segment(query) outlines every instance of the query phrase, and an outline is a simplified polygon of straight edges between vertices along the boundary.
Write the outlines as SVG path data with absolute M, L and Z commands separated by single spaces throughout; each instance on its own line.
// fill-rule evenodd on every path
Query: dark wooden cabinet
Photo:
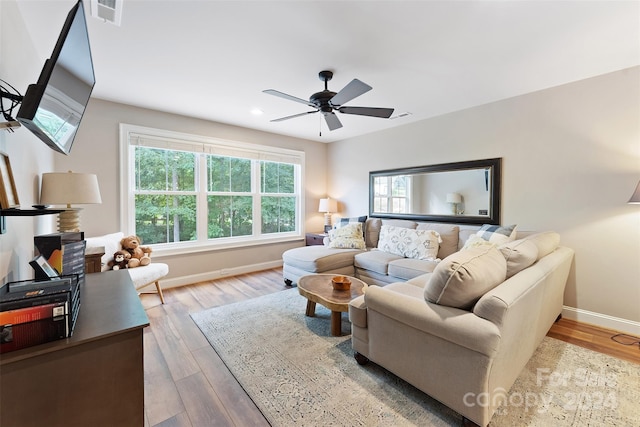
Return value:
M 0 421 L 3 426 L 38 427 L 75 426 L 107 427 L 120 426 L 144 427 L 144 383 L 143 328 L 150 324 L 127 271 L 121 270 L 88 275 L 81 289 L 81 305 L 78 320 L 72 337 L 0 355 L 0 388 L 2 395 L 0 402 Z
M 306 233 L 306 246 L 319 245 L 323 245 L 324 238 L 328 236 L 327 235 L 326 233 L 319 232 L 321 233 Z

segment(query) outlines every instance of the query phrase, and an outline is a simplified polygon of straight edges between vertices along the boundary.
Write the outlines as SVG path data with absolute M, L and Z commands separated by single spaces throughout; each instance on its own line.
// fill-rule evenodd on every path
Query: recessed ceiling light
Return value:
M 262 115 L 264 113 L 261 109 L 255 108 L 254 107 L 251 111 L 251 114 L 256 115 Z

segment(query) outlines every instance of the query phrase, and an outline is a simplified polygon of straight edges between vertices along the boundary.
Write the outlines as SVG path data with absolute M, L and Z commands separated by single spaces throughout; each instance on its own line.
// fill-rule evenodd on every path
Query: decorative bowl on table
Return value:
M 334 276 L 332 279 L 332 285 L 334 290 L 349 290 L 350 288 L 351 282 L 349 278 L 345 276 Z

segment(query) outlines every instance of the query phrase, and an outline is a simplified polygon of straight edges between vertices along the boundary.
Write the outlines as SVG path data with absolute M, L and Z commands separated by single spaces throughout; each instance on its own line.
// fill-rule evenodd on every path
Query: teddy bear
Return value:
M 123 238 L 120 243 L 123 249 L 127 251 L 131 256 L 128 262 L 128 268 L 133 268 L 148 265 L 151 261 L 150 256 L 152 249 L 148 247 L 141 246 L 141 240 L 138 236 L 132 235 Z
M 116 270 L 123 269 L 128 267 L 128 263 L 131 257 L 130 253 L 125 250 L 119 250 L 114 253 L 113 260 L 108 263 L 108 265 L 112 270 Z

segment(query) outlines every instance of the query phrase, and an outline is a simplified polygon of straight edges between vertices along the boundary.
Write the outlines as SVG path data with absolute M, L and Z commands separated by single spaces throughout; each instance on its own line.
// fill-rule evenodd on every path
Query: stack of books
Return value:
M 0 354 L 72 336 L 80 308 L 80 284 L 78 275 L 56 277 L 49 280 L 28 280 L 8 283 L 0 287 Z

